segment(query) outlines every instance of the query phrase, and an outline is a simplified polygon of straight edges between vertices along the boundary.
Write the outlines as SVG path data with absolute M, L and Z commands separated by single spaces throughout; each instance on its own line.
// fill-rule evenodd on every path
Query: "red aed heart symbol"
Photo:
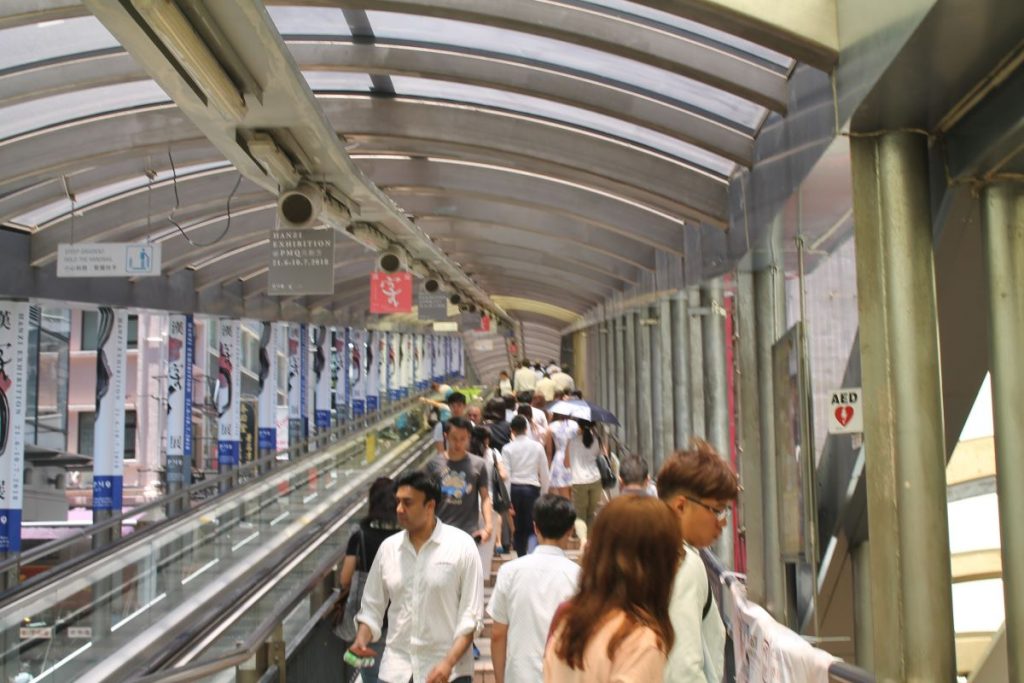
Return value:
M 844 427 L 850 422 L 854 414 L 854 410 L 852 406 L 845 405 L 847 406 L 840 406 L 835 409 L 835 416 L 840 425 Z

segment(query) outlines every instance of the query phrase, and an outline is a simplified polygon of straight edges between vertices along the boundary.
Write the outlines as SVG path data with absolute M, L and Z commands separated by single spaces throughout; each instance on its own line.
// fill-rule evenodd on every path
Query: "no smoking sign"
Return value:
M 844 388 L 830 392 L 828 427 L 828 434 L 850 434 L 863 432 L 863 408 L 860 388 Z

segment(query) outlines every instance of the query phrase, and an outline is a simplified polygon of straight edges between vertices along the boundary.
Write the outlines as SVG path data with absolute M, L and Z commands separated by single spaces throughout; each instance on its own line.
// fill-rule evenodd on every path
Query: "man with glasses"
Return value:
M 717 539 L 725 526 L 732 505 L 738 496 L 739 486 L 736 474 L 707 442 L 694 438 L 688 449 L 676 452 L 665 461 L 657 477 L 658 496 L 676 512 L 683 531 L 685 557 L 675 579 L 669 610 L 676 637 L 665 670 L 664 683 L 699 683 L 722 680 L 724 661 L 725 629 L 712 593 L 709 577 L 697 549 L 711 546 Z

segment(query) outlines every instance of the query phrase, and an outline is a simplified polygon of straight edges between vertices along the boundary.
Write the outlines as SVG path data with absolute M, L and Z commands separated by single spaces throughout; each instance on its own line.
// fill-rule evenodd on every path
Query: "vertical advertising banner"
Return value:
M 447 380 L 452 377 L 452 336 L 445 336 L 443 339 L 443 377 Z
M 192 315 L 170 315 L 168 323 L 167 358 L 167 448 L 166 477 L 169 487 L 187 487 L 191 482 L 192 444 L 193 370 L 195 339 L 194 321 Z
M 460 337 L 456 338 L 458 351 L 457 356 L 458 369 L 457 373 L 459 377 L 465 377 L 465 353 L 464 340 Z
M 384 335 L 384 366 L 385 388 L 387 397 L 389 401 L 394 401 L 398 399 L 396 364 L 397 366 L 396 349 L 396 340 L 397 334 L 387 331 Z
M 380 406 L 380 360 L 381 332 L 374 330 L 367 331 L 368 339 L 365 352 L 366 358 L 366 408 L 367 412 L 377 411 Z
M 259 354 L 258 431 L 258 448 L 262 451 L 276 451 L 277 439 L 276 417 L 278 372 L 279 326 L 271 322 L 262 322 L 261 327 Z
M 288 324 L 288 387 L 289 445 L 295 445 L 306 438 L 307 432 L 306 412 L 307 358 L 307 341 L 305 325 L 295 324 Z
M 409 333 L 402 334 L 403 365 L 402 398 L 407 398 L 412 392 L 414 381 L 415 353 L 414 352 L 414 335 Z
M 335 374 L 334 378 L 335 402 L 339 423 L 347 420 L 350 414 L 350 396 L 351 390 L 349 376 L 351 358 L 348 351 L 351 337 L 350 328 L 333 329 L 333 345 L 335 361 L 332 365 Z
M 93 510 L 120 511 L 122 506 L 122 488 L 124 445 L 127 339 L 127 313 L 123 310 L 115 311 L 107 306 L 99 309 L 97 340 L 96 409 L 94 423 L 94 451 Z
M 218 418 L 218 469 L 226 469 L 239 465 L 241 433 L 241 358 L 240 325 L 238 320 L 220 320 L 219 324 L 218 347 L 219 351 L 215 401 Z
M 28 343 L 30 308 L 28 303 L 2 301 L 0 305 L 0 553 L 18 553 L 21 548 L 21 528 L 23 497 L 24 435 L 28 366 Z
M 431 335 L 431 357 L 432 355 L 431 371 L 432 381 L 437 382 L 443 381 L 442 338 L 437 335 Z
M 366 331 L 359 329 L 350 329 L 349 361 L 348 366 L 349 371 L 348 378 L 351 389 L 350 395 L 352 414 L 354 418 L 363 416 L 366 411 L 366 377 L 368 369 L 366 359 Z
M 326 326 L 320 325 L 314 329 L 313 367 L 315 394 L 315 410 L 314 417 L 317 433 L 329 431 L 331 422 L 331 370 L 329 360 L 329 349 L 327 345 L 330 332 Z
M 413 388 L 416 392 L 422 390 L 422 348 L 421 343 L 422 339 L 422 335 L 417 333 L 412 336 L 413 355 Z

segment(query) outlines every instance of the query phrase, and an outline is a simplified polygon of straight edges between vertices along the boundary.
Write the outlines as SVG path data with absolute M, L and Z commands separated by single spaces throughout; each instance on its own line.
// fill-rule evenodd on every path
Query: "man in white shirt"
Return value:
M 369 654 L 368 643 L 380 638 L 385 612 L 389 622 L 386 647 L 380 670 L 380 680 L 390 683 L 471 683 L 475 664 L 468 648 L 481 625 L 479 621 L 483 600 L 481 563 L 474 541 L 468 534 L 438 520 L 434 511 L 441 500 L 441 483 L 425 469 L 404 474 L 396 483 L 397 518 L 404 531 L 391 536 L 382 543 L 366 579 L 360 610 L 355 619 L 358 631 L 351 650 L 360 657 Z
M 556 387 L 556 391 L 569 392 L 575 391 L 575 385 L 572 376 L 560 369 L 555 373 L 549 376 Z
M 527 435 L 528 423 L 524 416 L 516 414 L 511 423 L 512 440 L 502 449 L 502 455 L 509 474 L 511 503 L 515 512 L 515 527 L 513 546 L 519 557 L 524 557 L 528 551 L 530 537 L 533 531 L 532 513 L 534 504 L 542 493 L 546 493 L 549 485 L 549 469 L 544 447 Z
M 556 387 L 550 376 L 545 375 L 544 377 L 538 380 L 534 389 L 537 392 L 539 392 L 543 395 L 545 403 L 553 401 L 555 397 Z
M 527 390 L 531 391 L 535 388 L 537 380 L 537 376 L 528 361 L 524 360 L 516 371 L 513 378 L 513 386 L 516 393 Z
M 694 438 L 687 450 L 677 452 L 666 460 L 657 477 L 658 495 L 676 512 L 683 530 L 685 557 L 675 578 L 668 611 L 677 637 L 669 655 L 664 677 L 664 683 L 700 683 L 721 681 L 724 667 L 725 628 L 711 590 L 710 579 L 697 549 L 711 546 L 720 535 L 739 490 L 737 476 L 711 446 L 702 440 Z
M 576 516 L 571 502 L 560 496 L 547 493 L 538 499 L 533 509 L 534 526 L 539 544 L 532 554 L 501 565 L 487 610 L 494 620 L 492 632 L 491 649 L 496 683 L 536 683 L 543 680 L 542 669 L 545 642 L 552 618 L 559 604 L 571 597 L 576 591 L 580 567 L 563 553 L 573 529 Z

